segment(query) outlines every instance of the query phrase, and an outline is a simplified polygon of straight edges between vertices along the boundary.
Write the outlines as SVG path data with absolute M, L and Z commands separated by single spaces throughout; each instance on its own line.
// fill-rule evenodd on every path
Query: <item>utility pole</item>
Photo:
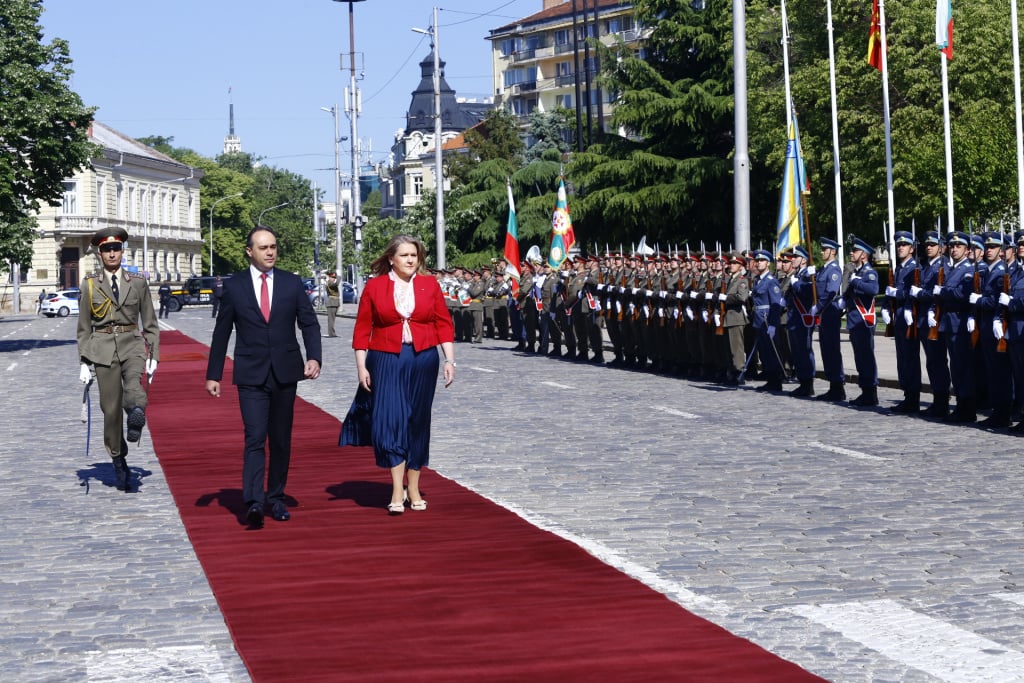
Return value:
M 443 270 L 446 266 L 446 231 L 444 211 L 444 186 L 442 144 L 443 123 L 442 118 L 440 85 L 441 81 L 439 48 L 438 43 L 438 7 L 434 6 L 433 11 L 433 26 L 428 30 L 413 28 L 414 32 L 427 34 L 431 36 L 433 53 L 433 78 L 435 146 L 435 167 L 434 171 L 436 191 L 435 237 L 436 245 L 436 267 Z

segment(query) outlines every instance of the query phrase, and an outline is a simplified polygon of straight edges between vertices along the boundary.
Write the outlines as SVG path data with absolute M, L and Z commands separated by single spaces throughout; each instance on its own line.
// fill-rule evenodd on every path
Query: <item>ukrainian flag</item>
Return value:
M 795 112 L 792 115 L 788 138 L 777 226 L 777 234 L 776 255 L 805 241 L 805 227 L 801 199 L 801 194 L 809 194 L 810 190 L 799 141 L 799 135 Z

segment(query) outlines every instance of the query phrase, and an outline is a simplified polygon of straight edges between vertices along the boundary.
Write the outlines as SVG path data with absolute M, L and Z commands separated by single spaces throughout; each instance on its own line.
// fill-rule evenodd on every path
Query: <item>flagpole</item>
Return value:
M 787 130 L 787 139 L 790 135 L 790 130 L 795 130 L 794 115 L 791 90 L 788 48 L 790 37 L 788 25 L 788 18 L 785 0 L 782 0 L 781 5 L 783 59 Z M 799 170 L 800 157 L 798 148 L 797 153 L 797 180 L 801 185 L 797 190 L 800 201 L 800 205 L 797 210 L 803 210 L 804 235 L 806 239 L 806 248 L 811 254 L 811 247 L 810 228 L 806 196 L 803 191 Z
M 945 54 L 940 51 L 939 56 L 941 63 L 941 71 L 943 106 L 944 132 L 944 143 L 946 174 L 946 188 L 947 222 L 949 226 L 955 225 L 954 218 L 953 181 L 951 147 L 951 130 L 949 104 L 947 59 Z
M 1017 4 L 1017 0 L 1010 0 L 1011 12 L 1011 26 L 1013 57 L 1015 108 L 1016 141 L 1018 180 L 1018 229 L 1024 229 L 1024 131 L 1022 131 L 1022 113 L 1021 90 Z
M 827 0 L 828 23 L 827 28 L 829 40 L 829 60 L 831 103 L 834 173 L 837 239 L 841 246 L 844 242 L 841 179 L 838 122 L 836 77 L 832 7 L 831 0 Z M 806 229 L 809 231 L 809 221 Z M 807 219 L 805 210 L 805 220 Z
M 895 225 L 894 191 L 893 186 L 892 154 L 889 97 L 887 54 L 887 30 L 885 18 L 884 0 L 878 0 L 881 43 L 881 56 L 883 89 L 882 93 L 885 145 L 887 198 L 889 225 Z M 842 259 L 843 245 L 840 241 L 840 259 Z

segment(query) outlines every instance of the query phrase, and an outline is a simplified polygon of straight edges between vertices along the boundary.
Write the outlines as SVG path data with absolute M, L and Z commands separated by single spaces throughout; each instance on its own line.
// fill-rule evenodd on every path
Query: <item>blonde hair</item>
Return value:
M 422 272 L 425 263 L 426 253 L 426 249 L 422 241 L 415 237 L 410 235 L 400 234 L 391 238 L 382 254 L 376 259 L 372 263 L 370 267 L 372 273 L 377 276 L 386 274 L 392 269 L 391 260 L 395 255 L 399 247 L 403 245 L 410 244 L 415 246 L 417 253 L 418 260 L 417 267 L 417 272 Z

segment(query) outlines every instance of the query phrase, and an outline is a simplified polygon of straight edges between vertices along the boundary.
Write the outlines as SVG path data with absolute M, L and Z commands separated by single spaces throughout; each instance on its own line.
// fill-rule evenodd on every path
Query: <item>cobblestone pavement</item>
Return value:
M 864 410 L 629 371 L 525 355 L 511 350 L 509 342 L 487 340 L 481 345 L 457 344 L 458 379 L 447 391 L 439 388 L 434 410 L 432 468 L 546 528 L 562 535 L 695 612 L 832 681 L 1024 681 L 1024 586 L 1020 586 L 1024 479 L 1019 437 L 884 414 L 901 392 L 881 388 L 882 409 Z M 139 680 L 126 673 L 159 663 L 186 681 L 186 663 L 193 666 L 192 680 L 247 681 L 148 444 L 133 449 L 128 463 L 145 473 L 140 493 L 127 495 L 96 479 L 80 487 L 84 440 L 72 321 L 19 317 L 0 320 L 0 368 L 18 395 L 0 452 L 13 499 L 6 509 L 2 535 L 9 553 L 3 580 L 0 670 L 5 680 Z M 356 389 L 350 318 L 342 318 L 337 339 L 325 339 L 325 369 L 319 381 L 300 383 L 300 395 L 341 418 Z M 213 327 L 208 308 L 174 314 L 166 323 L 206 343 Z M 55 430 L 45 460 L 35 456 L 37 425 Z M 884 357 L 893 342 L 879 338 L 880 372 L 891 377 Z M 106 462 L 95 429 L 89 463 Z

